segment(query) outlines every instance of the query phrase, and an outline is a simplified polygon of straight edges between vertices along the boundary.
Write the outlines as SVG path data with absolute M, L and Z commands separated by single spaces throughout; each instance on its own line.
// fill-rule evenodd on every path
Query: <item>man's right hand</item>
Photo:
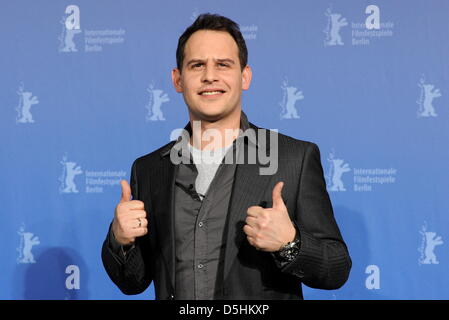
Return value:
M 112 230 L 116 240 L 122 245 L 129 245 L 134 243 L 135 239 L 148 233 L 148 222 L 146 218 L 146 212 L 144 209 L 144 202 L 137 200 L 131 200 L 131 190 L 130 186 L 126 180 L 121 180 L 122 194 L 119 204 L 115 207 L 115 214 L 112 226 Z

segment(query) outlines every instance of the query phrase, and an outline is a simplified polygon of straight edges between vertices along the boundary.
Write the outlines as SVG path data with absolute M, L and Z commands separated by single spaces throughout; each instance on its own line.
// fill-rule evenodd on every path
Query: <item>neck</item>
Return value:
M 226 147 L 233 143 L 239 134 L 241 113 L 241 107 L 237 108 L 229 114 L 218 120 L 212 121 L 205 119 L 201 119 L 194 117 L 190 112 L 190 123 L 192 130 L 192 136 L 189 143 L 196 148 L 202 150 L 213 150 Z

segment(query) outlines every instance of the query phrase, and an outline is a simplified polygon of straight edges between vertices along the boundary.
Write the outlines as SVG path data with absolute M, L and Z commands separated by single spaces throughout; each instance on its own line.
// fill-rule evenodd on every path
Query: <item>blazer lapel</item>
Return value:
M 161 247 L 162 255 L 166 265 L 170 284 L 173 292 L 175 289 L 175 227 L 174 219 L 175 215 L 175 183 L 178 166 L 171 161 L 170 154 L 173 147 L 179 152 L 177 148 L 183 139 L 180 135 L 177 140 L 166 145 L 160 152 L 161 159 L 159 163 L 160 165 L 158 169 L 159 174 L 154 192 L 154 196 L 155 204 L 152 208 L 157 208 L 158 211 L 155 218 L 156 221 L 158 242 Z M 191 135 L 193 133 L 189 121 L 184 129 Z
M 172 163 L 169 156 L 166 156 L 161 159 L 159 170 L 158 181 L 151 185 L 157 186 L 155 187 L 153 201 L 155 201 L 153 208 L 155 208 L 155 221 L 157 228 L 157 232 L 158 244 L 160 245 L 162 254 L 166 265 L 170 283 L 174 290 L 175 284 L 175 245 L 174 222 L 174 190 L 176 171 L 177 166 Z
M 259 163 L 258 156 L 255 164 L 247 163 L 246 152 L 244 152 L 245 159 L 242 164 L 237 164 L 228 213 L 227 236 L 224 265 L 223 279 L 226 280 L 232 265 L 238 253 L 239 248 L 246 239 L 243 228 L 247 214 L 247 210 L 250 206 L 259 205 L 273 175 L 261 175 L 259 170 L 264 166 Z M 255 135 L 258 137 L 257 130 Z

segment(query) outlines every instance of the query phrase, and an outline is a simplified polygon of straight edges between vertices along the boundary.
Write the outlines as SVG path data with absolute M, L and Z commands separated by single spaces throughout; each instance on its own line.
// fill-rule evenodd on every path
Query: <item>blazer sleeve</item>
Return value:
M 124 254 L 123 252 L 118 252 L 117 248 L 111 242 L 112 231 L 110 229 L 102 247 L 102 259 L 104 267 L 111 280 L 116 284 L 123 293 L 128 295 L 141 293 L 147 289 L 153 278 L 150 264 L 151 254 L 148 234 L 142 237 L 137 238 L 132 248 Z M 137 177 L 137 166 L 135 161 L 132 166 L 130 183 L 132 194 L 134 200 L 140 200 Z
M 282 267 L 282 271 L 297 276 L 306 285 L 312 288 L 325 289 L 336 289 L 342 286 L 348 278 L 352 263 L 347 247 L 343 240 L 334 217 L 332 206 L 327 190 L 320 158 L 319 147 L 315 144 L 309 143 L 306 149 L 301 168 L 296 210 L 293 217 L 300 236 L 300 252 L 296 259 Z

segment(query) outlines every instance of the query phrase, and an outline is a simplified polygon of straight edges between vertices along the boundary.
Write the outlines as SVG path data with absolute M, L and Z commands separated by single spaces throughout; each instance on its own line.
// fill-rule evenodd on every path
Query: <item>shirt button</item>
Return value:
M 204 267 L 203 264 L 198 264 L 198 268 L 201 269 Z
M 199 222 L 199 227 L 203 227 L 204 223 L 203 225 L 203 222 Z

